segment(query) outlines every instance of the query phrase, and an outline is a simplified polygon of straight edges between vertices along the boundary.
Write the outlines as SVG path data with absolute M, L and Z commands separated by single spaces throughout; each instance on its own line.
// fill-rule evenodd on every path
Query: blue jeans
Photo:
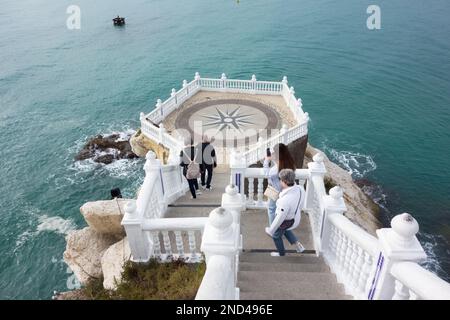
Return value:
M 277 249 L 281 257 L 285 255 L 285 250 L 283 241 L 282 237 L 284 235 L 291 245 L 297 243 L 298 239 L 291 230 L 282 230 L 279 229 L 274 233 L 273 238 L 274 242 Z M 269 226 L 271 225 L 275 217 L 276 207 L 276 202 L 270 199 L 269 198 L 268 211 Z

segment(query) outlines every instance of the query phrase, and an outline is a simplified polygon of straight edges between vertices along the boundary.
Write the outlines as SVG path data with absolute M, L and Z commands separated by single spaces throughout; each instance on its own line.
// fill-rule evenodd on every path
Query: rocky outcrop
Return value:
M 325 176 L 325 183 L 328 189 L 334 186 L 338 185 L 344 189 L 344 197 L 347 208 L 347 212 L 345 214 L 348 218 L 374 236 L 376 230 L 382 227 L 382 225 L 379 219 L 379 207 L 372 199 L 363 192 L 353 180 L 350 174 L 336 164 L 329 160 L 327 156 L 321 151 L 308 144 L 305 155 L 305 167 L 308 162 L 313 162 L 312 157 L 319 152 L 324 156 L 324 162 L 327 172 Z
M 103 234 L 96 232 L 89 227 L 83 229 L 70 232 L 66 238 L 67 245 L 63 257 L 65 262 L 66 262 L 77 278 L 82 284 L 86 284 L 89 279 L 94 278 L 100 278 L 102 274 L 101 258 L 106 250 L 113 244 L 121 239 L 116 236 L 107 234 Z
M 121 225 L 121 221 L 123 217 L 125 210 L 124 208 L 129 199 L 116 198 L 112 200 L 94 201 L 85 203 L 80 209 L 81 213 L 91 229 L 102 234 L 110 234 L 119 237 L 125 236 L 124 228 Z
M 144 135 L 140 129 L 130 138 L 130 144 L 133 152 L 140 157 L 144 158 L 149 151 L 153 151 L 156 155 L 157 159 L 159 159 L 165 164 L 167 163 L 169 156 L 169 150 L 162 145 L 158 143 Z
M 114 290 L 116 287 L 116 283 L 120 283 L 124 265 L 131 257 L 131 253 L 127 238 L 125 238 L 120 241 L 114 244 L 107 249 L 104 253 L 101 259 L 101 266 L 104 278 L 103 285 L 104 288 Z
M 139 157 L 133 152 L 129 141 L 130 135 L 115 133 L 116 134 L 104 135 L 99 135 L 89 140 L 84 146 L 80 152 L 76 155 L 75 160 L 78 161 L 89 159 L 99 163 L 108 164 L 112 163 L 114 160 L 125 159 L 131 159 Z

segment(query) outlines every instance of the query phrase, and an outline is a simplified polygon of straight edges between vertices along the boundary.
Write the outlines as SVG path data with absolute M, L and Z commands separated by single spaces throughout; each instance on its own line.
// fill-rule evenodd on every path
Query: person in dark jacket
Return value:
M 202 143 L 197 147 L 200 152 L 201 160 L 200 164 L 201 176 L 201 182 L 202 188 L 207 190 L 211 190 L 211 184 L 213 173 L 213 168 L 217 167 L 217 160 L 215 150 L 212 144 L 213 137 L 210 139 L 207 135 L 203 135 Z
M 193 144 L 193 140 L 190 138 L 185 139 L 185 147 L 180 152 L 180 164 L 183 168 L 183 175 L 186 177 L 188 166 L 192 160 L 199 163 L 198 154 L 199 153 L 197 149 Z M 196 199 L 196 195 L 201 194 L 199 190 L 198 182 L 197 178 L 193 179 L 188 179 L 186 178 L 188 182 L 192 200 L 193 199 Z

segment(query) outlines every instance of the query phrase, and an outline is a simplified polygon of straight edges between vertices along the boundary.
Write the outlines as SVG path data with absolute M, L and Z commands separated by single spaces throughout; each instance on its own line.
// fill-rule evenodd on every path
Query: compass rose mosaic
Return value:
M 229 135 L 238 137 L 243 136 L 256 135 L 259 130 L 264 129 L 273 129 L 281 127 L 279 117 L 270 107 L 258 102 L 250 100 L 228 99 L 217 100 L 209 100 L 196 104 L 185 109 L 177 116 L 175 123 L 176 128 L 184 128 L 197 135 L 205 133 L 218 139 L 225 139 L 225 136 Z

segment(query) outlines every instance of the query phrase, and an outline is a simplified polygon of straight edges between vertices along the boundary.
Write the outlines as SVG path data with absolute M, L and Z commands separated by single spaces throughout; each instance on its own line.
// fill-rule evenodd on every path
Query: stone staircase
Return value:
M 321 257 L 318 257 L 314 254 L 299 254 L 289 253 L 284 257 L 274 257 L 270 256 L 270 249 L 265 252 L 261 251 L 257 252 L 245 251 L 240 256 L 240 260 L 238 276 L 238 286 L 240 289 L 240 300 L 346 300 L 352 298 L 345 295 L 343 286 L 337 283 L 335 275 L 330 272 L 329 268 L 325 263 Z
M 241 231 L 243 238 L 243 251 L 240 255 L 238 278 L 238 286 L 240 290 L 240 299 L 245 300 L 251 299 L 256 300 L 338 300 L 352 299 L 345 295 L 343 286 L 337 283 L 335 275 L 331 273 L 329 268 L 321 257 L 316 256 L 313 247 L 309 218 L 307 214 L 303 213 L 300 226 L 294 232 L 306 249 L 305 253 L 299 254 L 285 241 L 287 255 L 283 257 L 271 257 L 270 252 L 276 250 L 272 239 L 265 234 L 264 229 L 268 222 L 266 210 L 256 209 L 247 210 L 241 214 Z M 207 217 L 213 208 L 220 206 L 223 191 L 229 182 L 229 173 L 228 168 L 220 168 L 214 172 L 213 183 L 213 191 L 205 191 L 195 200 L 190 199 L 189 193 L 177 200 L 173 205 L 169 206 L 166 217 L 170 218 L 181 217 Z M 199 244 L 201 240 L 198 236 L 197 243 Z

